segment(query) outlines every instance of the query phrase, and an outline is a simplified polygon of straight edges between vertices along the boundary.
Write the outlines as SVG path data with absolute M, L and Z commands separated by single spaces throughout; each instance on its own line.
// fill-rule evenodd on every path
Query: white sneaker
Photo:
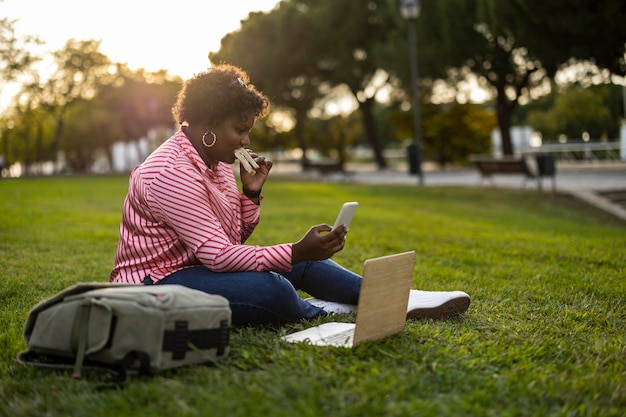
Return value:
M 468 309 L 471 300 L 469 295 L 461 291 L 442 292 L 437 292 L 414 290 L 410 290 L 409 300 L 407 310 L 407 319 L 422 319 L 426 318 L 439 319 L 454 317 L 463 313 Z
M 315 298 L 307 298 L 304 300 L 313 305 L 323 309 L 325 311 L 330 314 L 339 314 L 352 313 L 357 311 L 357 305 L 347 304 L 329 301 L 319 299 Z

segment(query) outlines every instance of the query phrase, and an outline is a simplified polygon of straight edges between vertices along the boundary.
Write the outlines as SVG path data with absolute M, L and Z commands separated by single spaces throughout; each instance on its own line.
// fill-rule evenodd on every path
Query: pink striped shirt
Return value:
M 215 272 L 250 271 L 291 271 L 292 244 L 269 246 L 252 246 L 243 244 L 259 222 L 260 208 L 240 193 L 231 166 L 223 162 L 218 163 L 215 169 L 208 168 L 183 132 L 179 130 L 156 150 L 131 173 L 128 193 L 124 201 L 120 234 L 115 260 L 115 266 L 110 277 L 110 282 L 141 283 L 147 274 L 156 282 L 176 271 L 189 266 L 204 265 Z

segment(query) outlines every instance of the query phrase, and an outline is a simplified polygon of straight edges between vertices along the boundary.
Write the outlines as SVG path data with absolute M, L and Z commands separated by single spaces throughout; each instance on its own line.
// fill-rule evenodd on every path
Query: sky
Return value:
M 221 37 L 240 28 L 240 21 L 246 19 L 251 11 L 270 11 L 280 0 L 227 0 L 223 1 L 207 0 L 108 0 L 103 3 L 83 0 L 0 0 L 0 16 L 16 21 L 16 36 L 37 35 L 45 42 L 41 52 L 61 50 L 69 39 L 84 40 L 101 40 L 100 51 L 114 62 L 127 63 L 131 69 L 143 68 L 149 71 L 165 69 L 171 74 L 186 79 L 209 67 L 208 52 L 219 50 Z

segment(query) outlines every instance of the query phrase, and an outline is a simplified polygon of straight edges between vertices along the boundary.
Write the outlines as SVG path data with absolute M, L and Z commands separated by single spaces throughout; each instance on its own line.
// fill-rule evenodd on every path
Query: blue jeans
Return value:
M 203 266 L 190 267 L 178 271 L 160 280 L 157 284 L 176 284 L 213 294 L 221 295 L 229 301 L 232 313 L 232 324 L 237 325 L 257 323 L 261 324 L 295 322 L 305 319 L 310 319 L 327 314 L 323 310 L 304 301 L 295 290 L 301 290 L 316 298 L 350 304 L 357 304 L 361 286 L 361 277 L 331 260 L 319 261 L 304 262 L 294 265 L 291 272 L 246 272 L 216 273 Z M 148 278 L 143 281 L 148 285 L 153 282 Z

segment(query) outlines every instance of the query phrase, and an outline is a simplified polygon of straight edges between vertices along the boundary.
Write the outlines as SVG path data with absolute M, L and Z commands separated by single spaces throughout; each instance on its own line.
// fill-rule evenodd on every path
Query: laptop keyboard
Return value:
M 340 343 L 342 344 L 348 342 L 348 344 L 351 344 L 353 339 L 354 333 L 354 329 L 347 329 L 338 333 L 322 338 L 325 342 L 334 344 L 336 343 Z

